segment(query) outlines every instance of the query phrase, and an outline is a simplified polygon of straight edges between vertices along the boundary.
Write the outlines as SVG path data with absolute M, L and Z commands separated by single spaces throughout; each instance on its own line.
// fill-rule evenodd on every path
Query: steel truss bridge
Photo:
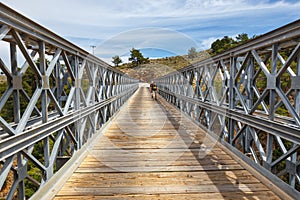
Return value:
M 101 60 L 0 3 L 0 30 L 1 48 L 7 48 L 9 62 L 4 61 L 5 55 L 0 55 L 1 81 L 0 116 L 0 184 L 1 190 L 10 182 L 10 187 L 6 195 L 6 199 L 12 199 L 17 195 L 19 199 L 25 199 L 25 178 L 41 191 L 56 181 L 57 176 L 67 171 L 66 167 L 70 167 L 75 162 L 76 158 L 81 156 L 93 139 L 111 118 L 138 89 L 138 81 L 111 67 Z M 263 35 L 223 53 L 191 65 L 156 80 L 160 96 L 173 105 L 204 130 L 239 158 L 295 199 L 299 198 L 300 184 L 300 80 L 300 20 L 287 25 Z M 31 166 L 37 167 L 40 175 L 40 181 L 29 170 Z M 37 147 L 43 156 L 38 158 L 33 153 Z M 24 57 L 24 63 L 20 63 L 18 56 Z

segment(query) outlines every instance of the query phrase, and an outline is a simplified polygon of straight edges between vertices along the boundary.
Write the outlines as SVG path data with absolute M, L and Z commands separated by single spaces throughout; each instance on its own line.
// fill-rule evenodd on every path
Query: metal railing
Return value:
M 65 162 L 75 155 L 77 151 L 83 147 L 97 131 L 122 105 L 135 91 L 138 87 L 137 80 L 131 78 L 110 66 L 101 60 L 55 34 L 0 3 L 0 41 L 1 49 L 5 48 L 10 53 L 6 56 L 10 59 L 5 62 L 5 55 L 0 53 L 0 68 L 3 73 L 0 78 L 0 181 L 1 195 L 8 199 L 18 198 L 25 199 L 26 184 L 37 189 L 46 183 L 61 167 Z M 18 63 L 23 57 L 24 63 Z
M 300 197 L 300 145 L 300 45 L 300 20 L 299 20 L 254 39 L 244 44 L 231 49 L 221 54 L 199 62 L 155 80 L 158 86 L 160 94 L 169 102 L 173 104 L 184 112 L 215 138 L 245 161 L 272 181 L 289 194 L 296 198 Z

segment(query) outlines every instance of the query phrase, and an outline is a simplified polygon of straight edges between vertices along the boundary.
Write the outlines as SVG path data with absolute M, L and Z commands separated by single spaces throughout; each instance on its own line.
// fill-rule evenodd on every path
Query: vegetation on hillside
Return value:
M 188 58 L 192 59 L 197 57 L 197 52 L 195 47 L 191 47 L 188 51 Z
M 232 37 L 225 36 L 221 39 L 218 39 L 211 44 L 211 51 L 212 55 L 214 55 L 225 51 L 236 46 L 244 43 L 250 40 L 250 39 L 246 33 L 241 33 L 243 34 L 239 34 L 234 38 L 230 38 Z M 257 36 L 253 36 L 252 38 L 256 37 Z
M 152 59 L 148 59 L 148 63 L 139 65 L 139 66 L 134 65 L 131 63 L 124 63 L 121 65 L 119 65 L 118 69 L 129 75 L 142 81 L 149 82 L 153 79 L 164 75 L 169 73 L 180 69 L 190 65 L 196 62 L 209 58 L 211 55 L 207 49 L 206 51 L 194 52 L 193 51 L 193 56 L 189 55 L 190 54 L 179 56 L 175 56 L 162 58 Z

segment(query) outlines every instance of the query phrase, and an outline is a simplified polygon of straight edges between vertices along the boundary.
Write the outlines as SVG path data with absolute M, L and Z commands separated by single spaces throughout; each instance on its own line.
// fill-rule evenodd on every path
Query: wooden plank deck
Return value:
M 58 193 L 54 199 L 147 199 L 226 199 L 281 199 L 269 189 L 212 141 L 206 137 L 204 132 L 178 111 L 161 99 L 157 101 L 152 100 L 146 88 L 140 88 L 121 110 L 106 131 L 101 137 L 85 159 Z

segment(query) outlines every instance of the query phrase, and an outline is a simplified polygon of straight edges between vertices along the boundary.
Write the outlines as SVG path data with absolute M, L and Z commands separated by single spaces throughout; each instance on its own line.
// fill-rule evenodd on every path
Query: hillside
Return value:
M 170 57 L 155 59 L 150 59 L 150 63 L 146 64 L 143 64 L 137 67 L 131 67 L 130 64 L 124 64 L 117 68 L 130 76 L 140 80 L 144 82 L 151 82 L 151 80 L 162 76 L 180 69 L 199 61 L 203 60 L 210 57 L 210 55 L 208 51 L 200 51 L 202 52 L 198 52 L 196 57 L 192 59 L 188 58 L 188 56 L 187 55 Z
M 175 69 L 166 65 L 160 64 L 151 63 L 147 64 L 144 64 L 140 66 L 133 68 L 124 68 L 120 70 L 132 77 L 140 80 L 143 82 L 151 82 L 151 80 L 169 73 L 176 71 Z

